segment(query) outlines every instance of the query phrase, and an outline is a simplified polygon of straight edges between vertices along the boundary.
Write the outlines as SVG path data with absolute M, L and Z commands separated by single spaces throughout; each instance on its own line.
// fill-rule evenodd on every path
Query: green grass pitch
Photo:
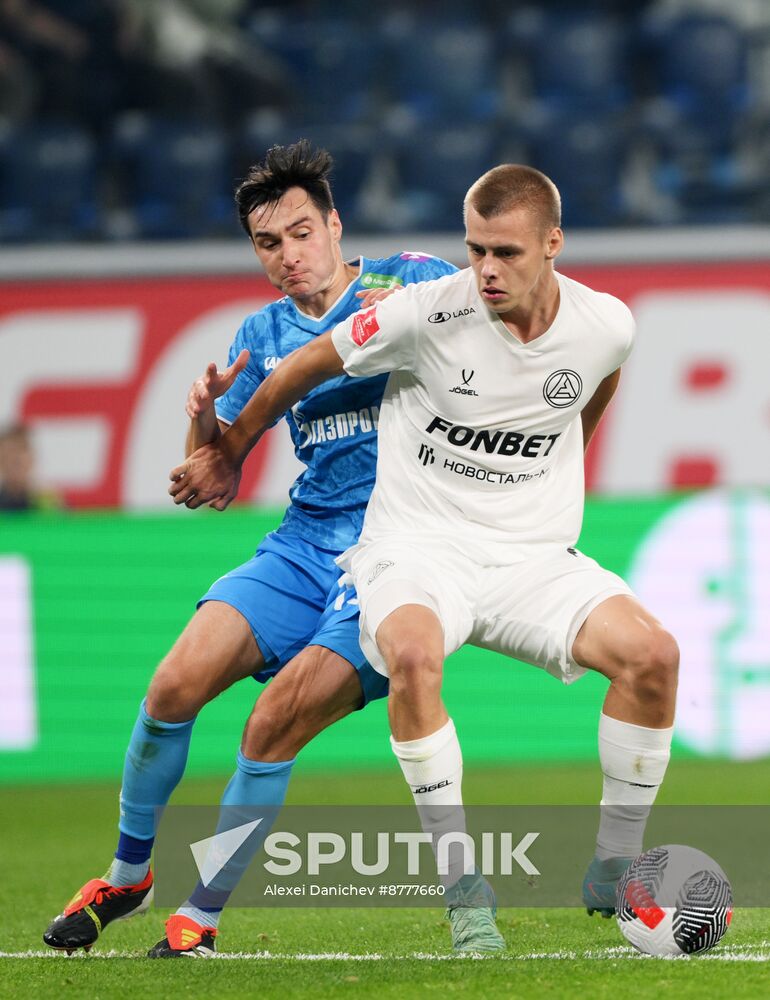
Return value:
M 735 1000 L 767 996 L 770 971 L 770 910 L 739 909 L 724 941 L 705 957 L 660 961 L 634 955 L 613 922 L 588 917 L 581 909 L 501 910 L 498 922 L 509 946 L 506 953 L 481 959 L 452 957 L 447 925 L 438 909 L 281 909 L 231 910 L 222 919 L 219 945 L 223 958 L 213 961 L 150 962 L 143 953 L 162 936 L 166 911 L 153 910 L 145 917 L 110 926 L 89 956 L 43 955 L 42 930 L 84 880 L 102 873 L 110 859 L 115 835 L 117 786 L 101 785 L 17 787 L 0 789 L 2 940 L 0 944 L 0 997 L 166 998 L 187 997 L 424 997 L 445 994 L 484 998 L 659 998 L 664 992 L 677 1000 L 729 996 Z M 467 770 L 464 795 L 469 803 L 593 803 L 599 794 L 597 768 L 583 765 Z M 659 801 L 670 803 L 764 803 L 767 799 L 770 762 L 736 765 L 674 760 Z M 289 794 L 291 803 L 406 803 L 405 792 L 398 772 L 304 773 L 299 766 Z M 211 803 L 218 801 L 223 781 L 183 781 L 174 802 Z

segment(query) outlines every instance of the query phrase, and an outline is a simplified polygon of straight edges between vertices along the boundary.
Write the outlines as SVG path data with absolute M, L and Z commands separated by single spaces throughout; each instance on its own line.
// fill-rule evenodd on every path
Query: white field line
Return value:
M 266 951 L 231 953 L 220 953 L 215 956 L 216 960 L 331 962 L 427 961 L 471 961 L 478 960 L 520 962 L 545 960 L 554 961 L 603 961 L 625 959 L 646 961 L 655 960 L 626 946 L 616 946 L 596 950 L 578 951 L 571 950 L 522 954 L 497 954 L 493 955 L 416 952 L 404 954 L 328 952 L 318 953 L 278 953 Z M 720 948 L 701 956 L 668 957 L 658 960 L 675 961 L 770 962 L 770 940 L 754 945 L 737 945 L 726 948 Z M 95 951 L 89 954 L 79 951 L 68 957 L 82 960 L 105 959 L 134 959 L 146 957 L 144 951 Z M 64 953 L 50 950 L 0 951 L 0 959 L 62 959 L 67 957 Z

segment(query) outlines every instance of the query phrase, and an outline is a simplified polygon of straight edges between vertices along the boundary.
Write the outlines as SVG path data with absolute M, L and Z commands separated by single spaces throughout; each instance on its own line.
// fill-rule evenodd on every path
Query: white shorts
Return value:
M 542 668 L 568 684 L 586 672 L 572 657 L 572 647 L 577 633 L 591 611 L 604 600 L 615 595 L 634 595 L 626 583 L 617 575 L 601 567 L 596 561 L 572 548 L 549 546 L 509 566 L 481 566 L 452 547 L 451 542 L 441 546 L 433 541 L 417 546 L 394 540 L 382 539 L 353 549 L 350 566 L 361 606 L 361 647 L 374 669 L 387 676 L 388 670 L 374 639 L 381 621 L 400 606 L 417 604 L 429 607 L 439 616 L 444 632 L 445 657 L 466 643 L 491 650 Z

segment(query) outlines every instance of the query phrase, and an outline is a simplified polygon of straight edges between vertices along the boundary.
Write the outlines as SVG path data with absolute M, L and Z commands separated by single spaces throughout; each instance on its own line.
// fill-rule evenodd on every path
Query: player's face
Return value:
M 339 259 L 339 245 L 342 229 L 337 212 L 332 210 L 326 219 L 304 190 L 297 187 L 289 189 L 276 203 L 259 206 L 248 217 L 249 227 L 255 250 L 270 282 L 286 294 L 298 300 L 308 299 L 325 291 L 334 279 Z
M 472 205 L 468 205 L 466 215 L 466 243 L 471 266 L 475 273 L 479 292 L 490 309 L 503 316 L 509 312 L 536 305 L 539 291 L 545 288 L 552 273 L 552 262 L 563 246 L 563 235 L 558 227 L 546 231 L 533 211 L 525 207 L 517 207 L 501 215 L 486 219 L 481 216 Z

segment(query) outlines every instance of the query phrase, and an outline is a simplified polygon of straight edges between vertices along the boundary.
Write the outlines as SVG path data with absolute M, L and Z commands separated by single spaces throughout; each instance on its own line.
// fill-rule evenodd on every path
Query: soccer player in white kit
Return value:
M 354 578 L 361 605 L 361 645 L 374 667 L 390 677 L 389 713 L 393 749 L 419 806 L 460 805 L 462 758 L 456 732 L 440 698 L 444 658 L 466 642 L 539 666 L 569 684 L 590 668 L 610 679 L 599 724 L 599 754 L 604 777 L 602 805 L 620 807 L 602 811 L 596 851 L 582 888 L 586 907 L 608 916 L 614 911 L 616 879 L 641 850 L 644 821 L 663 778 L 670 753 L 678 662 L 677 642 L 635 598 L 625 582 L 576 549 L 584 502 L 583 452 L 615 390 L 634 337 L 633 318 L 624 303 L 555 272 L 554 262 L 563 246 L 559 193 L 549 178 L 532 168 L 508 164 L 491 169 L 469 189 L 464 206 L 470 269 L 404 289 L 290 355 L 264 383 L 213 452 L 199 453 L 172 473 L 195 507 L 206 502 L 222 510 L 235 494 L 241 461 L 271 422 L 316 384 L 343 371 L 355 377 L 391 372 L 381 410 L 377 478 L 359 542 L 338 561 Z

